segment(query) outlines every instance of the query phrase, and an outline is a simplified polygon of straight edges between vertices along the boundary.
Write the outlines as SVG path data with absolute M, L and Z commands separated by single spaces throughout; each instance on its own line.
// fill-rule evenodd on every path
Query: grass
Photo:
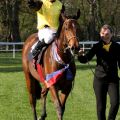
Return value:
M 33 120 L 33 118 L 31 108 L 29 102 L 28 93 L 26 88 L 26 84 L 25 82 L 21 64 L 21 55 L 19 54 L 16 55 L 16 59 L 13 59 L 10 54 L 3 53 L 5 54 L 0 54 L 0 119 L 3 120 Z M 75 85 L 73 90 L 69 97 L 67 102 L 66 105 L 66 109 L 64 117 L 64 120 L 97 120 L 96 113 L 96 103 L 93 88 L 93 73 L 92 73 L 90 68 L 94 69 L 95 61 L 93 61 L 89 63 L 92 66 L 87 65 L 83 65 L 76 62 L 77 70 L 77 72 L 75 80 Z M 57 120 L 57 116 L 56 115 L 54 106 L 51 100 L 50 94 L 48 94 L 47 103 L 47 111 L 48 115 L 46 120 Z M 39 100 L 37 103 L 37 112 L 40 117 L 41 105 Z M 120 120 L 120 109 L 116 119 L 116 120 Z M 108 113 L 109 105 L 108 101 L 107 108 L 107 115 Z M 109 101 L 109 97 L 108 100 Z

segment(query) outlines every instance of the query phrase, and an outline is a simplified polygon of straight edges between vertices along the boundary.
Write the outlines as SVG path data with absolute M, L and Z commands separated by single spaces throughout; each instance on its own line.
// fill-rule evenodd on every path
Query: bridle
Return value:
M 64 33 L 64 41 L 63 39 L 64 43 L 64 46 L 66 46 L 63 50 L 58 47 L 58 50 L 61 52 L 66 53 L 67 50 L 71 50 L 70 51 L 72 55 L 74 54 L 72 49 L 70 45 L 69 46 L 70 41 L 74 38 L 77 39 L 79 38 L 75 35 L 73 35 L 73 32 L 72 34 L 69 30 L 68 32 L 68 28 L 67 24 L 70 20 L 74 20 L 75 21 L 74 19 L 68 19 L 64 21 L 64 24 L 63 22 L 65 32 Z

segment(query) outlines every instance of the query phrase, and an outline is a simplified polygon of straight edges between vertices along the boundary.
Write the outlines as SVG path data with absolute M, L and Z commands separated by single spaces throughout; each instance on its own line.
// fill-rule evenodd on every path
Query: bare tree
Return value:
M 6 5 L 5 1 L 0 1 L 0 38 L 3 40 L 7 38 L 8 25 L 7 16 Z
M 96 27 L 95 20 L 95 12 L 96 4 L 96 0 L 87 0 L 89 4 L 89 17 L 88 26 L 88 30 L 89 40 L 92 41 L 90 40 L 95 40 L 95 32 L 96 30 L 95 25 Z
M 6 41 L 12 41 L 19 42 L 21 41 L 20 37 L 19 28 L 19 7 L 20 1 L 18 0 L 4 0 L 2 3 L 2 8 L 4 8 L 3 12 L 1 9 L 2 13 L 2 17 L 1 15 L 2 21 L 3 30 L 6 32 L 6 37 L 4 37 L 8 40 Z
M 6 0 L 7 10 L 8 15 L 9 27 L 9 38 L 13 41 L 20 42 L 21 41 L 20 37 L 19 28 L 19 4 L 20 4 L 19 0 L 9 0 L 11 1 L 7 0 Z
M 96 16 L 98 24 L 98 28 L 100 29 L 100 28 L 104 23 L 103 17 L 101 11 L 101 0 L 97 0 L 96 4 L 97 6 L 97 15 Z
M 102 25 L 106 23 L 111 25 L 114 29 L 115 31 L 115 35 L 120 34 L 120 19 L 119 21 L 120 15 L 120 0 L 61 0 L 64 4 L 66 8 L 66 14 L 70 15 L 70 16 L 74 15 L 75 12 L 76 14 L 77 8 L 80 8 L 81 12 L 81 16 L 79 20 L 80 26 L 84 31 L 85 39 L 94 40 L 96 39 L 96 30 L 99 30 Z M 5 39 L 5 41 L 8 37 L 8 40 L 15 41 L 21 41 L 20 36 L 21 35 L 22 40 L 26 39 L 26 37 L 32 33 L 37 31 L 36 26 L 37 22 L 36 17 L 36 13 L 30 10 L 27 5 L 27 1 L 25 0 L 0 0 L 0 38 Z M 20 12 L 19 10 L 20 8 Z M 20 24 L 19 22 L 20 20 Z M 1 36 L 2 34 L 2 38 Z
M 113 9 L 111 12 L 110 19 L 110 24 L 114 29 L 114 33 L 116 37 L 117 32 L 116 23 L 115 22 L 115 18 L 117 13 L 118 7 L 119 3 L 118 5 L 118 0 L 114 0 L 114 4 Z

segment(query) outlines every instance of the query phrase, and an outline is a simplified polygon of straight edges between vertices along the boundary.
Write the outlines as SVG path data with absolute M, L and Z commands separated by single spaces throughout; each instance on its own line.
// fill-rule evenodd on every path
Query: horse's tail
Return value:
M 41 97 L 41 93 L 42 89 L 38 81 L 30 74 L 30 77 L 32 81 L 31 85 L 32 83 L 32 88 L 31 88 L 34 93 L 33 93 L 37 99 L 40 99 Z
M 74 78 L 73 78 L 71 91 L 71 95 L 72 97 L 72 92 L 74 88 L 75 81 L 76 69 L 74 61 L 72 64 L 73 65 L 73 69 L 72 70 Z
M 72 92 L 74 88 L 75 80 L 75 78 L 72 82 L 72 86 L 71 90 L 70 94 L 71 92 L 71 98 L 72 96 Z

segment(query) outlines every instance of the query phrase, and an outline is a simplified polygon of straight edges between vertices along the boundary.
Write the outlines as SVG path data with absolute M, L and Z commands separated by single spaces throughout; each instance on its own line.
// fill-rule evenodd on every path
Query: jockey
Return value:
M 59 0 L 41 0 L 39 1 L 29 0 L 28 3 L 29 8 L 34 9 L 37 13 L 37 22 L 38 36 L 39 40 L 35 45 L 35 46 L 32 51 L 33 58 L 35 58 L 39 53 L 42 49 L 43 47 L 51 43 L 56 35 L 57 32 L 58 34 L 61 28 L 61 18 L 65 10 L 63 5 L 62 4 Z

